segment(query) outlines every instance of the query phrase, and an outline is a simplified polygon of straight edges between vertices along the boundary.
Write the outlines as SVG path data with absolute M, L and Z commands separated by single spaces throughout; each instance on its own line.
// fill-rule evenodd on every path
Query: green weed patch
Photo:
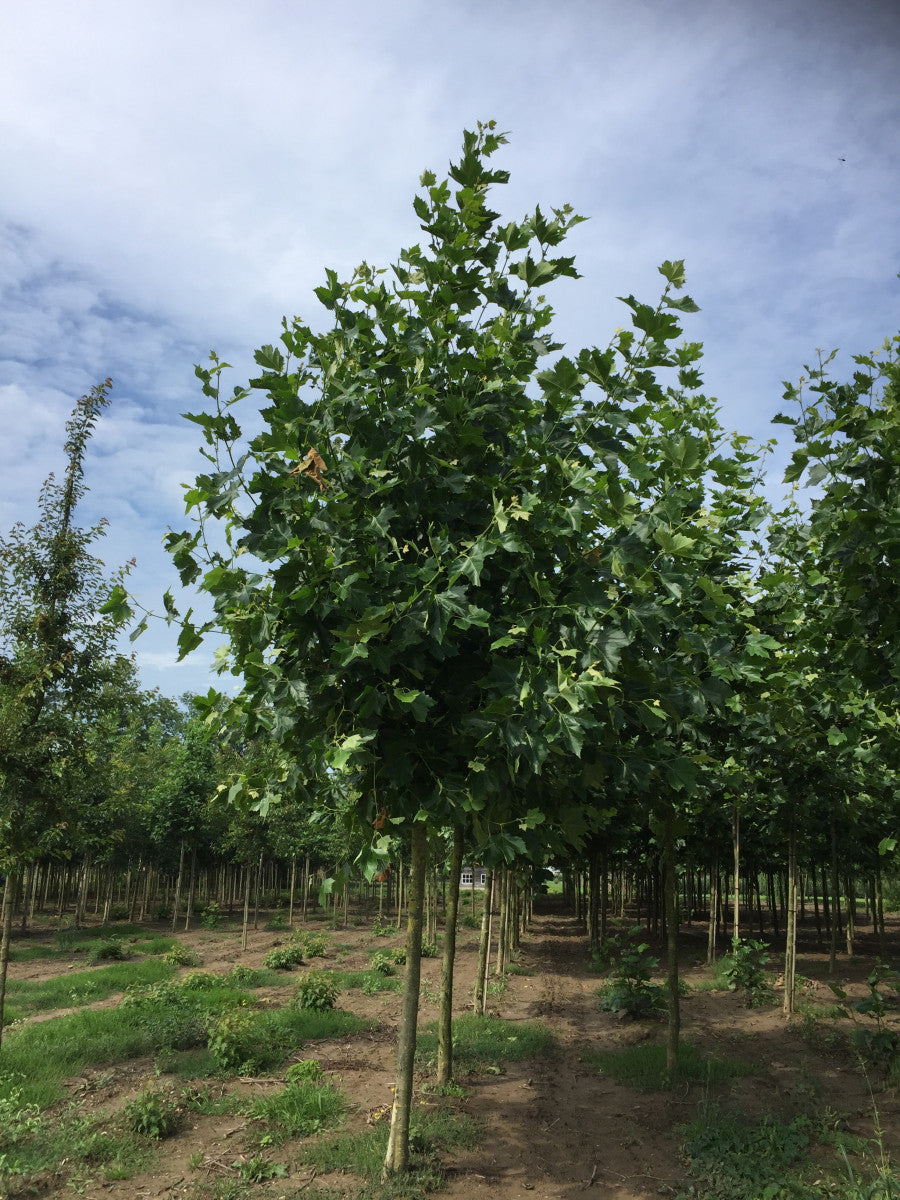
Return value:
M 368 1200 L 396 1200 L 415 1197 L 439 1187 L 444 1179 L 438 1155 L 452 1150 L 477 1146 L 482 1138 L 481 1126 L 470 1115 L 440 1108 L 414 1113 L 410 1129 L 411 1171 L 404 1176 L 393 1177 L 381 1185 L 380 1178 L 388 1140 L 391 1111 L 387 1107 L 384 1117 L 366 1132 L 339 1134 L 318 1139 L 304 1147 L 303 1160 L 323 1172 L 335 1170 L 347 1171 L 369 1182 L 368 1186 L 357 1194 L 358 1199 L 364 1197 Z
M 175 967 L 156 961 L 120 963 L 95 969 L 69 973 L 39 982 L 10 979 L 7 983 L 7 995 L 21 1016 L 61 1008 L 79 1006 L 103 999 L 132 986 L 151 984 L 172 977 Z
M 550 1052 L 553 1046 L 553 1039 L 546 1027 L 538 1023 L 511 1022 L 469 1013 L 453 1021 L 452 1034 L 455 1066 L 472 1071 L 489 1070 L 504 1062 L 533 1058 Z M 420 1035 L 417 1056 L 424 1061 L 436 1061 L 438 1039 L 436 1023 L 431 1023 Z
M 583 1057 L 600 1073 L 613 1078 L 616 1082 L 644 1090 L 663 1090 L 680 1082 L 695 1081 L 713 1084 L 732 1078 L 753 1074 L 756 1068 L 742 1060 L 705 1056 L 693 1043 L 681 1041 L 678 1068 L 673 1079 L 669 1076 L 666 1066 L 666 1046 L 661 1044 L 644 1044 L 629 1046 L 621 1050 L 590 1052 Z
M 255 1102 L 249 1116 L 263 1124 L 264 1129 L 260 1131 L 267 1144 L 277 1145 L 290 1138 L 308 1137 L 336 1124 L 346 1107 L 346 1099 L 325 1079 L 298 1079 L 290 1082 L 280 1091 Z

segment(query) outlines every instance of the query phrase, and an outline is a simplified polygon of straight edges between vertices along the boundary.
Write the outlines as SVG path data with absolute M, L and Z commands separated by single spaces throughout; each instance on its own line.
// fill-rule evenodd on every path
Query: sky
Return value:
M 685 336 L 705 344 L 704 377 L 728 428 L 779 445 L 768 458 L 769 488 L 776 495 L 790 440 L 770 420 L 783 405 L 783 381 L 797 379 L 819 350 L 839 348 L 838 375 L 900 328 L 900 0 L 440 0 L 190 0 L 81 0 L 4 2 L 0 58 L 0 530 L 34 522 L 40 485 L 51 471 L 63 472 L 64 423 L 77 397 L 111 375 L 114 397 L 90 444 L 81 524 L 108 518 L 108 535 L 96 548 L 111 569 L 136 557 L 129 585 L 140 604 L 155 612 L 177 577 L 161 546 L 165 531 L 187 529 L 182 490 L 202 469 L 197 428 L 180 416 L 203 405 L 193 368 L 215 350 L 234 366 L 227 389 L 246 381 L 256 346 L 277 341 L 283 315 L 320 324 L 326 317 L 312 293 L 329 267 L 346 274 L 360 261 L 386 266 L 421 235 L 410 205 L 423 168 L 443 174 L 460 147 L 462 130 L 493 118 L 511 139 L 493 160 L 512 177 L 491 199 L 507 220 L 569 202 L 586 218 L 566 243 L 583 277 L 554 284 L 555 336 L 570 350 L 604 344 L 627 317 L 617 295 L 655 302 L 661 289 L 658 263 L 682 257 L 699 314 L 686 318 Z M 177 664 L 176 631 L 155 620 L 133 647 L 143 684 L 172 695 L 234 685 L 209 673 L 214 641 Z

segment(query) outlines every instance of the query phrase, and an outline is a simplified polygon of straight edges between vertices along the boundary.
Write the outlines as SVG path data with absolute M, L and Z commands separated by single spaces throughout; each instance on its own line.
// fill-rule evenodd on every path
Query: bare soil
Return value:
M 605 1077 L 589 1060 L 591 1052 L 664 1039 L 664 1021 L 624 1021 L 599 1009 L 596 993 L 601 978 L 591 969 L 585 932 L 555 897 L 544 898 L 522 943 L 520 964 L 529 973 L 508 976 L 504 990 L 490 996 L 490 1011 L 508 1021 L 544 1021 L 555 1039 L 555 1052 L 530 1061 L 504 1063 L 502 1072 L 458 1077 L 467 1094 L 455 1102 L 484 1125 L 479 1147 L 445 1156 L 446 1182 L 440 1195 L 459 1200 L 532 1200 L 536 1197 L 599 1200 L 635 1200 L 676 1193 L 687 1184 L 678 1128 L 695 1116 L 708 1084 L 684 1084 L 672 1091 L 643 1092 Z M 873 1097 L 893 1156 L 900 1148 L 900 1105 L 895 1091 L 863 1073 L 845 1045 L 830 1045 L 798 1020 L 786 1024 L 779 1007 L 748 1008 L 737 993 L 695 989 L 711 977 L 705 965 L 705 925 L 684 929 L 682 975 L 691 988 L 682 1003 L 683 1036 L 706 1053 L 744 1059 L 757 1071 L 716 1086 L 716 1094 L 752 1119 L 770 1112 L 789 1118 L 812 1107 L 830 1110 L 845 1129 L 869 1138 L 873 1135 Z M 239 1176 L 232 1164 L 250 1153 L 244 1117 L 194 1115 L 180 1133 L 162 1143 L 154 1171 L 125 1181 L 79 1180 L 78 1191 L 86 1200 L 210 1196 Z M 368 997 L 357 989 L 340 993 L 339 1006 L 375 1022 L 369 1031 L 301 1047 L 293 1059 L 316 1058 L 351 1102 L 347 1127 L 363 1129 L 391 1104 L 400 995 L 389 991 Z M 115 1114 L 150 1081 L 164 1085 L 146 1058 L 95 1069 L 66 1083 L 69 1096 L 83 1111 Z M 227 971 L 236 963 L 260 967 L 265 954 L 288 935 L 274 931 L 251 931 L 247 951 L 240 951 L 240 931 L 200 929 L 177 936 L 201 957 L 204 971 Z M 246 1196 L 293 1197 L 321 1187 L 354 1196 L 361 1182 L 344 1172 L 319 1175 L 303 1163 L 303 1142 L 289 1142 L 269 1155 L 291 1165 L 290 1177 L 248 1187 Z M 346 928 L 330 929 L 320 920 L 310 926 L 329 933 L 330 953 L 312 965 L 341 970 L 365 970 L 372 950 L 402 944 L 403 937 L 375 938 L 368 917 Z M 801 934 L 797 971 L 806 979 L 801 995 L 824 1005 L 833 1000 L 827 981 L 827 954 L 816 947 L 814 930 Z M 456 1009 L 461 1014 L 469 1006 L 477 953 L 477 930 L 460 927 L 455 981 Z M 875 956 L 874 942 L 863 932 L 855 959 L 839 959 L 837 980 L 861 997 Z M 37 980 L 85 966 L 73 958 L 10 964 L 10 977 Z M 440 961 L 424 959 L 420 1024 L 436 1020 Z M 281 1074 L 259 1080 L 207 1080 L 212 1090 L 263 1095 L 282 1084 Z M 900 919 L 891 923 L 887 957 L 900 958 Z M 72 1196 L 71 1184 L 59 1178 L 42 1189 L 43 1196 Z M 268 1001 L 282 1004 L 289 989 L 271 989 Z M 436 1102 L 424 1091 L 420 1103 Z M 118 1003 L 117 996 L 95 1007 Z

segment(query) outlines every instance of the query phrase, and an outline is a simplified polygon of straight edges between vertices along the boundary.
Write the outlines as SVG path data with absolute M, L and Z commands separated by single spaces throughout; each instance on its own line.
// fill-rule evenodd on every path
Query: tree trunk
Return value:
M 713 860 L 710 870 L 709 925 L 707 947 L 707 966 L 711 966 L 716 960 L 716 939 L 718 920 L 719 894 L 718 848 L 713 849 Z
M 420 985 L 424 886 L 427 861 L 427 825 L 421 821 L 413 821 L 410 838 L 411 854 L 407 929 L 406 968 L 398 1042 L 397 1073 L 389 1137 L 382 1177 L 409 1170 L 409 1131 Z
M 665 856 L 663 888 L 666 925 L 667 953 L 668 1023 L 666 1065 L 670 1079 L 674 1078 L 678 1065 L 680 1033 L 680 1004 L 678 962 L 678 924 L 677 869 L 675 847 L 674 814 L 670 806 L 666 814 L 664 833 L 665 842 L 664 851 Z
M 86 851 L 79 882 L 79 889 L 76 904 L 74 926 L 77 930 L 82 927 L 84 921 L 88 890 L 89 877 L 91 862 L 91 851 Z
M 855 879 L 851 872 L 845 874 L 845 891 L 847 907 L 847 917 L 845 930 L 846 934 L 846 948 L 848 957 L 852 957 L 854 953 L 854 943 L 856 908 L 856 888 Z
M 249 862 L 244 865 L 244 895 L 243 914 L 241 947 L 242 951 L 246 951 L 248 944 L 248 936 L 250 904 L 251 882 L 252 874 Z
M 293 855 L 291 861 L 291 868 L 289 890 L 289 899 L 288 928 L 293 930 L 293 921 L 297 867 L 297 856 Z
M 598 878 L 599 874 L 599 854 L 592 850 L 589 862 L 589 900 L 588 921 L 589 945 L 591 950 L 596 950 L 600 943 L 600 912 Z
M 831 879 L 830 883 L 831 901 L 831 914 L 829 960 L 829 974 L 834 975 L 836 968 L 837 940 L 839 932 L 840 906 L 837 836 L 835 822 L 831 822 Z
M 260 903 L 262 882 L 263 870 L 263 853 L 261 850 L 256 871 L 256 881 L 254 905 L 254 920 L 253 924 L 254 930 L 258 930 Z
M 0 927 L 2 927 L 2 936 L 0 936 L 0 1045 L 2 1040 L 5 1005 L 5 997 L 13 915 L 13 902 L 19 880 L 19 872 L 18 867 L 8 870 L 3 894 L 2 911 L 0 918 Z
M 473 1005 L 475 1014 L 483 1014 L 485 1007 L 485 980 L 487 971 L 488 955 L 488 948 L 490 936 L 490 911 L 492 906 L 494 871 L 488 871 L 486 876 L 479 949 L 478 964 L 474 986 Z
M 734 942 L 739 941 L 740 873 L 739 867 L 740 855 L 740 830 L 739 811 L 735 803 L 733 810 L 733 863 L 734 877 L 733 900 L 733 928 L 732 937 Z
M 438 1024 L 438 1045 L 437 1084 L 444 1087 L 451 1082 L 453 1066 L 452 1055 L 452 1025 L 453 973 L 455 957 L 458 908 L 463 849 L 463 828 L 457 825 L 454 829 L 453 842 L 449 867 L 449 885 L 446 903 L 444 940 L 440 988 L 440 1008 Z
M 186 932 L 190 929 L 190 924 L 193 912 L 196 883 L 196 862 L 197 852 L 195 843 L 192 848 L 191 867 L 188 896 L 185 916 L 184 931 Z
M 785 1017 L 790 1017 L 794 1013 L 795 990 L 797 917 L 798 900 L 797 881 L 797 862 L 796 829 L 792 815 L 789 834 L 788 857 L 788 888 L 786 922 L 786 942 L 784 968 L 784 986 L 783 1009 Z
M 882 875 L 880 862 L 876 862 L 875 875 L 875 897 L 876 907 L 874 915 L 874 923 L 876 931 L 879 957 L 884 957 L 884 945 L 885 931 Z
M 179 864 L 178 873 L 176 884 L 171 926 L 171 933 L 175 933 L 178 915 L 178 909 L 183 879 L 185 850 L 183 838 L 180 844 Z

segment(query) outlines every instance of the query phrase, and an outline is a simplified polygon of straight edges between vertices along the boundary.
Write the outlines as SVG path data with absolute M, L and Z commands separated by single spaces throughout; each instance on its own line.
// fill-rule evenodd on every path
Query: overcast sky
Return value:
M 141 5 L 112 0 L 4 0 L 0 54 L 0 528 L 34 520 L 40 482 L 63 465 L 64 422 L 75 398 L 108 375 L 115 380 L 114 399 L 91 444 L 82 524 L 105 515 L 112 524 L 102 555 L 112 565 L 137 557 L 132 589 L 152 609 L 175 577 L 159 544 L 167 528 L 185 528 L 181 486 L 202 469 L 196 428 L 179 417 L 202 403 L 192 369 L 214 348 L 238 368 L 231 383 L 244 383 L 252 349 L 277 339 L 283 314 L 321 320 L 313 292 L 328 265 L 342 274 L 362 259 L 384 265 L 420 236 L 410 203 L 422 168 L 444 172 L 466 128 L 492 117 L 511 139 L 495 161 L 513 173 L 493 202 L 510 219 L 567 201 L 588 218 L 567 243 L 584 278 L 555 285 L 556 335 L 571 349 L 605 342 L 627 319 L 617 294 L 656 301 L 663 258 L 686 259 L 689 291 L 703 311 L 687 320 L 686 335 L 706 344 L 705 378 L 728 427 L 767 440 L 785 379 L 796 379 L 819 347 L 849 355 L 874 349 L 900 325 L 900 0 L 389 0 L 147 0 Z M 161 625 L 135 643 L 143 682 L 173 694 L 208 688 L 210 650 L 176 667 L 175 633 Z

